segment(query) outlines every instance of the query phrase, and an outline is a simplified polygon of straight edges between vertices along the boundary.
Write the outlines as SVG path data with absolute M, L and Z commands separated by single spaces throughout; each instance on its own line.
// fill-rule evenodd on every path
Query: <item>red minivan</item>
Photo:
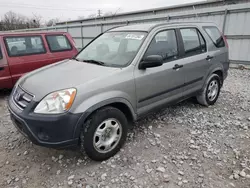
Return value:
M 18 79 L 24 74 L 31 71 L 39 68 L 59 61 L 65 59 L 71 58 L 78 53 L 74 41 L 68 33 L 64 32 L 27 32 L 25 33 L 0 33 L 0 89 L 7 89 L 12 88 Z

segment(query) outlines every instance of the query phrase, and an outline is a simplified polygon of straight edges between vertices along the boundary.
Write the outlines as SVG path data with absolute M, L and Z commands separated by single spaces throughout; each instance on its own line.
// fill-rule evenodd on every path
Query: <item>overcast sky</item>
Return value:
M 111 11 L 114 12 L 118 11 L 119 12 L 126 12 L 136 10 L 140 10 L 158 7 L 174 5 L 192 2 L 203 1 L 201 0 L 0 0 L 0 18 L 7 12 L 11 10 L 27 16 L 32 16 L 32 14 L 40 15 L 46 20 L 53 18 L 58 18 L 62 21 L 71 19 L 72 20 L 76 19 L 80 16 L 84 16 L 86 17 L 91 14 L 96 13 L 99 8 L 103 13 Z

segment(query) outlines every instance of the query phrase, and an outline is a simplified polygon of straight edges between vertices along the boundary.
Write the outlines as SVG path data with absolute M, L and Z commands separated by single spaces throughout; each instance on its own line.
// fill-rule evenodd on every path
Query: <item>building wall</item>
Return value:
M 75 21 L 58 23 L 56 26 L 47 28 L 31 29 L 26 31 L 41 30 L 49 30 L 68 31 L 74 39 L 78 48 L 81 48 L 85 46 L 95 37 L 99 34 L 111 28 L 118 26 L 142 23 L 159 22 L 159 23 L 166 22 L 193 21 L 210 21 L 215 22 L 226 36 L 228 40 L 230 53 L 230 59 L 232 63 L 250 64 L 250 2 L 247 0 L 242 0 L 234 1 L 230 0 L 224 1 L 218 0 L 220 1 L 205 2 L 189 4 L 181 6 L 176 6 L 165 8 L 134 12 L 122 14 L 116 16 L 94 19 L 79 20 Z

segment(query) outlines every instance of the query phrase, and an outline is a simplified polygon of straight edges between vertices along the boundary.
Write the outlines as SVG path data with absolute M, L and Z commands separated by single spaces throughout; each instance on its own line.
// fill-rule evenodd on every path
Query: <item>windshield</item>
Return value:
M 91 62 L 96 61 L 101 62 L 106 66 L 123 67 L 131 63 L 145 38 L 146 34 L 145 32 L 107 32 L 109 33 L 105 33 L 99 37 L 95 40 L 79 53 L 76 57 L 77 60 L 82 61 Z

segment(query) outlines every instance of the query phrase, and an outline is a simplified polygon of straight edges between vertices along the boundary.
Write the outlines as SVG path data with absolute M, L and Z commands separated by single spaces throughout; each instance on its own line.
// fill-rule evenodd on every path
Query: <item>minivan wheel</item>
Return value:
M 218 98 L 220 93 L 221 85 L 221 78 L 216 74 L 212 74 L 207 80 L 204 88 L 200 94 L 196 97 L 198 102 L 202 105 L 206 106 L 213 105 L 214 105 Z
M 81 134 L 81 144 L 82 148 L 89 157 L 93 160 L 98 161 L 102 161 L 107 159 L 113 156 L 118 152 L 125 142 L 126 140 L 128 128 L 128 122 L 126 117 L 123 112 L 116 108 L 112 107 L 105 107 L 98 110 L 89 118 L 88 118 L 83 127 Z

